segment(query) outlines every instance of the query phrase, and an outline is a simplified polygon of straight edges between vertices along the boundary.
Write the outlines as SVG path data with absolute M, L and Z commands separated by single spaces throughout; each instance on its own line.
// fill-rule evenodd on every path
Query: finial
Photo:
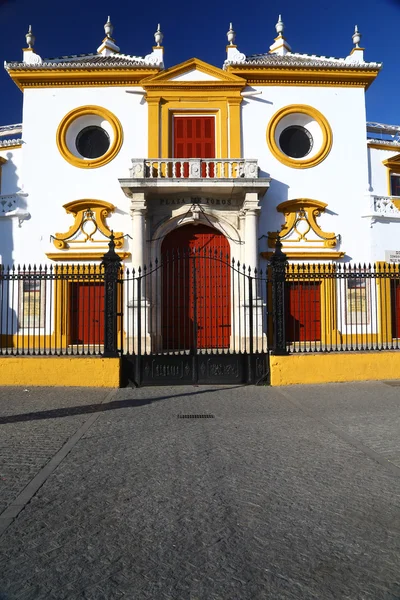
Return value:
M 25 35 L 26 39 L 26 42 L 28 46 L 28 48 L 33 48 L 35 40 L 35 36 L 33 35 L 31 25 L 29 25 L 28 33 Z
M 164 36 L 163 35 L 160 28 L 160 24 L 157 25 L 157 30 L 154 35 L 156 45 L 159 47 L 161 46 L 163 39 Z
M 229 45 L 234 45 L 236 34 L 234 30 L 233 29 L 232 23 L 231 22 L 229 26 L 229 30 L 227 33 L 227 37 Z
M 359 44 L 361 39 L 361 35 L 358 30 L 358 26 L 356 24 L 355 26 L 354 33 L 352 36 L 353 42 L 356 48 L 359 48 Z
M 110 39 L 112 39 L 113 30 L 114 28 L 110 20 L 110 16 L 108 16 L 106 24 L 104 26 L 105 33 L 107 38 Z
M 278 21 L 275 26 L 276 31 L 278 35 L 281 35 L 283 33 L 284 29 L 284 24 L 282 20 L 281 15 L 279 15 Z

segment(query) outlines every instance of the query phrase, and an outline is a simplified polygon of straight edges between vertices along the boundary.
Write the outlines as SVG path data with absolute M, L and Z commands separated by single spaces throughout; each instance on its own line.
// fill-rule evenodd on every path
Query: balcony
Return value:
M 229 195 L 242 195 L 246 192 L 256 192 L 263 195 L 269 187 L 270 178 L 260 177 L 257 159 L 229 159 L 219 158 L 207 159 L 191 158 L 167 159 L 163 158 L 141 159 L 132 159 L 132 165 L 129 178 L 119 180 L 124 193 L 129 197 L 134 193 L 145 193 L 150 196 L 176 192 L 207 193 L 224 196 Z

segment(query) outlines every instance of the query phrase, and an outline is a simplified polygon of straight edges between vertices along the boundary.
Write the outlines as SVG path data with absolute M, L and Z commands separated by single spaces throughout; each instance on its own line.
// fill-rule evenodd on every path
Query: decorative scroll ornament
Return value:
M 325 248 L 330 249 L 335 248 L 338 243 L 338 238 L 335 233 L 329 233 L 322 231 L 317 222 L 318 217 L 325 211 L 327 204 L 314 200 L 305 198 L 301 199 L 291 200 L 284 202 L 277 206 L 277 210 L 285 215 L 285 222 L 282 226 L 279 235 L 282 242 L 284 253 L 286 249 L 299 250 L 303 250 L 303 248 L 314 249 L 318 249 Z M 278 234 L 277 232 L 268 232 L 268 244 L 270 248 L 274 248 Z
M 74 223 L 66 233 L 56 233 L 53 239 L 53 243 L 56 248 L 60 250 L 68 250 L 74 247 L 74 250 L 86 250 L 90 253 L 92 250 L 107 249 L 111 231 L 104 220 L 115 210 L 115 206 L 110 203 L 102 201 L 85 199 L 68 203 L 63 206 L 66 212 L 74 216 Z M 122 248 L 124 241 L 123 232 L 114 232 L 114 240 L 116 248 Z

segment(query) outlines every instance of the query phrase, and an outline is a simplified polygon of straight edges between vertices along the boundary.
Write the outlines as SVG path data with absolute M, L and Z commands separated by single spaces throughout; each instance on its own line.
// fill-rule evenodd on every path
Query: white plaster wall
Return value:
M 9 265 L 13 263 L 19 252 L 19 248 L 24 238 L 24 232 L 23 227 L 19 227 L 19 222 L 17 218 L 13 217 L 5 217 L 1 216 L 4 207 L 0 206 L 0 264 Z M 3 164 L 1 168 L 1 181 L 0 196 L 10 195 L 22 190 L 23 186 L 22 173 L 22 166 L 23 148 L 13 148 L 15 149 L 0 148 L 0 157 L 6 159 L 7 163 Z M 18 198 L 17 205 L 19 208 L 26 209 L 27 198 Z M 8 200 L 4 199 L 5 203 Z
M 243 156 L 247 158 L 258 158 L 262 174 L 271 176 L 271 186 L 264 199 L 259 231 L 260 236 L 280 229 L 284 217 L 275 210 L 276 206 L 286 200 L 306 197 L 328 203 L 327 212 L 320 217 L 319 223 L 324 231 L 340 234 L 342 238 L 340 249 L 346 252 L 347 260 L 369 260 L 370 250 L 369 244 L 368 225 L 361 217 L 365 208 L 365 195 L 368 182 L 368 170 L 365 126 L 366 122 L 364 89 L 360 88 L 308 87 L 253 87 L 263 95 L 245 99 L 242 104 L 242 122 Z M 281 108 L 293 104 L 307 104 L 319 110 L 327 119 L 333 132 L 333 143 L 331 151 L 324 161 L 312 168 L 296 169 L 285 166 L 270 153 L 266 140 L 267 126 L 272 116 Z M 267 240 L 260 240 L 260 251 L 267 250 Z
M 0 157 L 5 159 L 8 163 L 3 164 L 1 168 L 1 174 L 0 195 L 11 194 L 21 190 L 22 182 L 22 148 L 6 149 L 8 148 L 0 148 Z
M 117 179 L 128 176 L 132 157 L 147 157 L 147 105 L 141 94 L 131 93 L 142 88 L 111 87 L 107 88 L 65 88 L 27 89 L 24 93 L 23 124 L 24 154 L 24 187 L 29 194 L 27 207 L 33 217 L 23 225 L 24 241 L 15 260 L 22 261 L 41 261 L 46 260 L 45 252 L 56 250 L 50 241 L 50 234 L 66 232 L 73 222 L 73 217 L 65 212 L 62 205 L 75 200 L 88 198 L 112 202 L 118 210 L 107 220 L 113 230 L 131 234 L 130 202 L 121 189 Z M 96 105 L 108 109 L 120 120 L 125 138 L 118 154 L 108 165 L 94 169 L 83 169 L 72 166 L 60 155 L 56 143 L 56 133 L 59 123 L 68 112 L 83 105 Z M 125 249 L 134 252 L 134 240 L 127 239 Z

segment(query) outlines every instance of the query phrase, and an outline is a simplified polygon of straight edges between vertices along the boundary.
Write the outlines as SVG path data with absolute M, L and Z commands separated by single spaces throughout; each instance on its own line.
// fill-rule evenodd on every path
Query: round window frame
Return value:
M 317 109 L 307 105 L 291 105 L 282 108 L 275 113 L 268 124 L 267 133 L 267 143 L 271 152 L 276 159 L 286 166 L 293 168 L 302 169 L 314 167 L 323 161 L 327 156 L 331 149 L 333 140 L 332 131 L 328 121 Z M 318 151 L 307 159 L 307 154 L 305 157 L 298 159 L 291 158 L 282 151 L 279 145 L 279 140 L 276 139 L 276 132 L 279 122 L 287 116 L 296 113 L 304 114 L 316 121 L 320 128 L 322 135 L 322 142 Z
M 67 162 L 76 167 L 85 169 L 98 168 L 103 166 L 113 160 L 120 150 L 123 142 L 123 132 L 121 124 L 117 117 L 112 113 L 106 109 L 98 106 L 88 105 L 76 108 L 69 112 L 62 120 L 57 130 L 56 137 L 56 141 L 59 152 Z M 110 145 L 106 153 L 95 159 L 81 158 L 72 153 L 67 144 L 67 133 L 69 128 L 76 119 L 86 116 L 98 116 L 104 119 L 110 124 L 112 131 L 112 138 L 110 141 Z

